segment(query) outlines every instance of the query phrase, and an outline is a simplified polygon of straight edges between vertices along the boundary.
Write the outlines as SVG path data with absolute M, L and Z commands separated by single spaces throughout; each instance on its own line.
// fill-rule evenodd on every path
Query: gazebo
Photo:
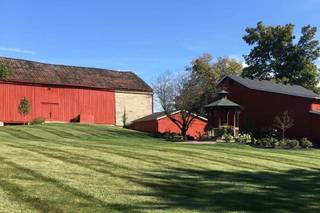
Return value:
M 233 132 L 233 135 L 236 136 L 239 132 L 239 119 L 241 110 L 241 106 L 238 104 L 232 101 L 227 98 L 228 92 L 222 89 L 219 93 L 218 99 L 211 103 L 205 106 L 207 112 L 208 120 L 208 126 L 207 128 L 209 136 L 216 136 L 215 130 L 216 131 L 217 130 L 225 127 L 232 128 Z

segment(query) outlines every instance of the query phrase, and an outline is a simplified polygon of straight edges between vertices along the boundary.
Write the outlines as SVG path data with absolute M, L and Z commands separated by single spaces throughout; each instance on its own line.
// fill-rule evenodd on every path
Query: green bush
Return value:
M 44 118 L 36 118 L 29 124 L 33 125 L 37 125 L 42 124 L 46 121 L 45 120 Z
M 308 148 L 312 147 L 312 142 L 311 142 L 306 138 L 304 138 L 299 141 L 294 139 L 290 139 L 278 140 L 275 138 L 270 137 L 268 138 L 264 138 L 260 139 L 253 143 L 254 146 L 265 148 L 276 148 L 289 149 L 304 148 Z
M 259 147 L 268 148 L 276 148 L 274 147 L 278 146 L 279 142 L 276 138 L 270 137 L 268 138 L 263 138 L 258 140 L 253 144 Z
M 313 145 L 311 141 L 310 141 L 306 138 L 302 138 L 300 141 L 300 147 L 303 148 L 311 148 Z
M 252 143 L 253 139 L 251 135 L 249 134 L 240 134 L 235 138 L 237 143 L 250 144 Z
M 280 147 L 282 148 L 289 149 L 298 148 L 299 146 L 299 141 L 294 139 L 284 139 L 286 140 L 281 140 L 280 143 Z
M 269 127 L 263 127 L 265 128 L 261 128 L 260 131 L 260 137 L 263 138 L 277 138 L 278 132 L 277 134 L 277 129 L 276 129 Z
M 235 142 L 235 139 L 233 135 L 231 134 L 224 134 L 221 138 L 227 143 Z
M 221 127 L 217 130 L 215 135 L 218 137 L 221 137 L 227 134 L 233 135 L 231 134 L 233 134 L 233 130 L 232 127 L 228 126 L 224 126 L 222 127 Z

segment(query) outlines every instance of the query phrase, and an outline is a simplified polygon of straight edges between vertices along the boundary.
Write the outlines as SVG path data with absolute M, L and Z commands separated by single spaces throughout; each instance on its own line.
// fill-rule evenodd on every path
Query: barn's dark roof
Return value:
M 158 112 L 151 114 L 144 117 L 138 119 L 132 122 L 138 122 L 147 121 L 151 121 L 156 120 L 161 117 L 166 116 L 165 112 Z
M 229 78 L 250 89 L 268 92 L 283 94 L 287 95 L 303 97 L 310 98 L 319 98 L 319 95 L 310 90 L 298 85 L 283 84 L 265 80 L 259 80 L 255 79 L 243 78 L 239 76 L 232 75 L 228 75 L 220 81 L 220 83 L 225 80 L 223 79 Z
M 147 92 L 152 92 L 151 87 L 146 84 L 142 79 L 132 72 L 126 72 L 109 70 L 105 69 L 73 66 L 49 64 L 25 60 L 1 57 L 0 58 L 0 63 L 6 64 L 8 66 L 13 70 L 13 75 L 7 78 L 6 81 L 21 83 L 41 84 L 50 85 L 72 86 L 93 88 L 102 89 L 123 90 L 127 90 Z

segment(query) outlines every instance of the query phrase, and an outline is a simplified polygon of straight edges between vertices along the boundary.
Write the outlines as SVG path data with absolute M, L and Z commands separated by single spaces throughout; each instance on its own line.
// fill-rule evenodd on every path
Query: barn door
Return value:
M 42 112 L 44 118 L 48 121 L 58 121 L 58 108 L 59 104 L 57 103 L 43 102 L 42 105 L 42 110 L 43 114 Z

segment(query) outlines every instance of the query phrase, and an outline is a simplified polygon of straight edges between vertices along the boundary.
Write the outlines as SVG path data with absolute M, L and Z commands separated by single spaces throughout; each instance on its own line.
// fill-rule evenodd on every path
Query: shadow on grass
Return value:
M 151 189 L 151 193 L 147 194 L 139 194 L 145 196 L 152 196 L 162 200 L 162 206 L 166 209 L 177 209 L 205 211 L 230 211 L 261 212 L 320 212 L 320 170 L 315 171 L 299 170 L 290 170 L 284 173 L 260 172 L 239 172 L 207 171 L 203 170 L 175 168 L 171 170 L 144 174 L 147 178 L 136 182 Z
M 35 189 L 26 189 L 26 186 L 20 185 L 13 182 L 9 179 L 7 180 L 0 174 L 0 188 L 5 191 L 6 191 L 11 200 L 24 203 L 32 207 L 40 212 L 61 212 L 76 211 L 76 209 L 80 209 L 85 212 L 86 212 L 83 208 L 87 208 L 88 212 L 98 212 L 121 211 L 127 212 L 133 210 L 132 212 L 138 212 L 131 205 L 109 204 L 93 195 L 87 193 L 64 183 L 54 178 L 42 175 L 42 174 L 36 171 L 6 160 L 6 159 L 0 157 L 0 163 L 11 167 L 11 172 L 19 174 L 22 176 L 30 176 L 29 180 L 35 181 L 34 185 Z M 50 185 L 58 189 L 54 192 L 57 193 L 59 198 L 64 201 L 58 203 L 50 199 L 51 194 L 39 196 L 39 193 L 31 193 L 26 191 L 36 190 L 36 181 L 39 187 L 45 183 L 49 188 Z

